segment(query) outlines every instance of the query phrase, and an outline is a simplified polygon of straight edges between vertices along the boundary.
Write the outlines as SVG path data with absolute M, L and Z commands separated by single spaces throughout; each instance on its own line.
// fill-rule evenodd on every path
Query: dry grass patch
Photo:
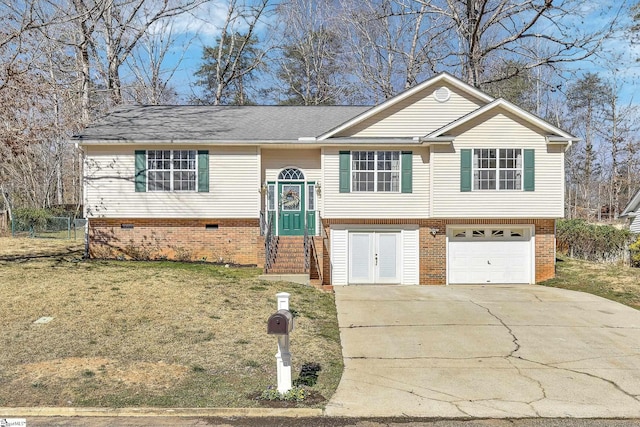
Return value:
M 557 266 L 557 277 L 541 284 L 544 285 L 585 292 L 593 294 L 625 304 L 640 310 L 640 269 L 611 263 L 598 263 L 574 259 L 567 257 L 560 257 Z
M 66 405 L 79 406 L 170 406 L 177 407 L 256 406 L 260 404 L 249 397 L 275 383 L 276 338 L 266 335 L 266 320 L 275 309 L 275 293 L 282 291 L 290 292 L 296 327 L 291 339 L 294 378 L 304 363 L 317 362 L 322 368 L 314 390 L 328 398 L 335 389 L 343 369 L 333 296 L 312 288 L 286 283 L 267 283 L 257 279 L 258 269 L 237 269 L 205 264 L 148 262 L 82 261 L 80 247 L 70 247 L 57 241 L 0 238 L 0 336 L 4 351 L 0 353 L 0 383 L 10 386 L 0 387 L 0 406 Z M 44 316 L 54 318 L 49 323 L 37 324 L 33 322 Z

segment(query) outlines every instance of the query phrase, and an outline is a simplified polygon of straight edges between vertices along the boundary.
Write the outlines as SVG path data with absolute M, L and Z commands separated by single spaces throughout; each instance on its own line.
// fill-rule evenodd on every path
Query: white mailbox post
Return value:
M 283 335 L 277 335 L 278 351 L 275 356 L 277 361 L 277 391 L 282 394 L 292 389 L 291 360 L 291 355 L 289 349 L 289 337 L 288 333 Z M 290 294 L 285 292 L 276 294 L 277 300 L 277 310 L 289 310 L 289 302 Z
M 278 351 L 276 354 L 276 367 L 278 371 L 278 392 L 282 394 L 291 390 L 291 353 L 289 353 L 289 334 L 293 329 L 293 316 L 289 310 L 289 294 L 285 292 L 281 292 L 275 296 L 278 298 L 278 311 L 272 314 L 267 321 L 267 334 L 278 336 Z

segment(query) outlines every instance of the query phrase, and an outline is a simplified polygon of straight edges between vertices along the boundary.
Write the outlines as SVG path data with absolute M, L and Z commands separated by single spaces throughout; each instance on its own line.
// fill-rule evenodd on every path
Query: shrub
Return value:
M 636 241 L 632 243 L 629 247 L 630 251 L 631 263 L 632 266 L 636 267 L 640 267 L 640 236 L 638 236 Z
M 263 391 L 260 398 L 264 400 L 280 400 L 298 402 L 302 402 L 306 396 L 306 392 L 304 388 L 300 387 L 293 387 L 288 391 L 282 394 L 274 387 L 270 386 L 270 387 Z
M 46 227 L 47 223 L 52 216 L 52 215 L 47 209 L 29 208 L 19 208 L 14 211 L 13 218 L 14 223 L 13 226 L 14 230 L 27 231 L 33 233 L 35 229 L 41 229 Z
M 558 250 L 574 258 L 579 258 L 587 260 L 599 262 L 608 261 L 614 261 L 625 259 L 629 244 L 632 238 L 632 233 L 628 230 L 624 229 L 620 229 L 610 225 L 602 225 L 592 224 L 580 219 L 574 219 L 570 220 L 558 220 L 556 232 Z

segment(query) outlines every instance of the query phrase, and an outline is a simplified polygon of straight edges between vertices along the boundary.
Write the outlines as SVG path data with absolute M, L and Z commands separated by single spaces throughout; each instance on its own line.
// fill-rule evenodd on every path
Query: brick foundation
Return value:
M 259 219 L 117 219 L 93 218 L 89 220 L 90 256 L 94 258 L 169 259 L 194 261 L 202 260 L 264 267 L 264 239 L 260 232 Z M 394 225 L 413 225 L 419 227 L 419 250 L 420 266 L 419 281 L 421 285 L 442 285 L 446 283 L 446 226 L 452 224 L 462 225 L 487 224 L 534 224 L 535 233 L 536 283 L 555 277 L 555 220 L 551 219 L 386 219 L 358 220 L 350 219 L 322 219 L 324 235 L 315 237 L 315 246 L 320 264 L 323 285 L 331 285 L 330 248 L 331 226 L 339 224 Z M 440 231 L 434 236 L 429 232 L 436 227 Z
M 446 285 L 446 225 L 468 225 L 497 224 L 508 225 L 512 224 L 535 225 L 535 235 L 536 283 L 544 281 L 555 277 L 555 219 L 431 219 L 421 220 L 401 219 L 385 220 L 379 219 L 365 220 L 343 219 L 323 219 L 323 228 L 327 237 L 324 240 L 324 254 L 330 254 L 330 239 L 331 225 L 343 224 L 356 225 L 362 224 L 369 225 L 417 225 L 419 229 L 419 250 L 420 266 L 419 281 L 421 285 Z M 323 258 L 323 274 L 324 284 L 330 284 L 330 260 L 328 255 Z M 431 229 L 439 229 L 435 237 L 431 233 Z
M 219 262 L 246 265 L 264 266 L 264 240 L 260 234 L 259 219 L 120 219 L 90 218 L 89 223 L 89 253 L 92 258 L 165 259 L 192 261 L 204 260 L 210 262 Z

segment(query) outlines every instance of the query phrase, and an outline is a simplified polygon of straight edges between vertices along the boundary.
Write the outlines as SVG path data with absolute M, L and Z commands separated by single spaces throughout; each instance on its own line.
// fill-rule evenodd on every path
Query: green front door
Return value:
M 278 229 L 279 229 L 279 235 L 303 235 L 305 224 L 305 204 L 304 183 L 300 182 L 280 182 L 278 185 L 279 203 L 280 209 Z

